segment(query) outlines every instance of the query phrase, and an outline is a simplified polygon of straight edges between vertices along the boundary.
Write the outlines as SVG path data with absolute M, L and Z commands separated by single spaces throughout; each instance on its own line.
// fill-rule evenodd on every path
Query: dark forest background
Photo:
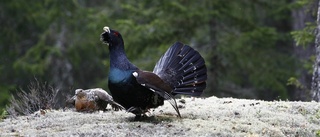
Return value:
M 52 85 L 61 95 L 70 95 L 74 93 L 74 89 L 81 88 L 85 89 L 99 87 L 107 89 L 107 78 L 109 66 L 108 47 L 100 42 L 100 35 L 104 26 L 108 26 L 119 31 L 124 38 L 127 55 L 132 62 L 142 69 L 151 70 L 159 58 L 175 41 L 180 41 L 197 49 L 205 58 L 208 70 L 208 86 L 203 96 L 231 97 L 270 100 L 286 99 L 291 100 L 302 100 L 307 101 L 311 100 L 310 87 L 315 52 L 314 47 L 314 32 L 318 1 L 314 0 L 206 0 L 199 1 L 181 0 L 164 0 L 160 1 L 142 0 L 121 1 L 117 0 L 97 0 L 93 1 L 83 0 L 0 0 L 0 109 L 6 106 L 11 95 L 23 89 L 28 89 L 28 85 L 35 80 Z

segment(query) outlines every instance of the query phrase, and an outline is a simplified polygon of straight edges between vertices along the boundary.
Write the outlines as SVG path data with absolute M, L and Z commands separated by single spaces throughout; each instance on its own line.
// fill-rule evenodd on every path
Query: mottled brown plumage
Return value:
M 75 96 L 74 96 L 68 100 L 67 99 L 67 103 L 72 104 L 74 105 L 77 111 L 92 111 L 101 110 L 105 111 L 108 104 L 110 104 L 114 110 L 120 110 L 124 109 L 122 106 L 113 100 L 112 96 L 111 96 L 104 90 L 100 88 L 95 88 L 97 89 L 89 89 L 85 90 L 81 89 L 77 89 L 75 92 Z

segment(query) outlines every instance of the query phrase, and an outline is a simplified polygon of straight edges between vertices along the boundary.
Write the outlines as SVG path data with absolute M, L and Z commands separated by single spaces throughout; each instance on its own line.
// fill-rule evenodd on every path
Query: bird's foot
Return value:
M 134 121 L 139 121 L 150 118 L 150 117 L 154 116 L 154 114 L 148 110 L 144 110 L 139 107 L 129 107 L 131 108 L 127 109 L 127 112 L 130 112 L 136 115 L 134 119 Z
M 131 107 L 125 111 L 130 112 L 134 114 L 139 115 L 143 114 L 145 112 L 139 107 Z
M 145 113 L 143 114 L 139 114 L 135 116 L 134 121 L 139 121 L 150 120 L 150 118 L 154 118 L 152 116 Z
M 140 121 L 144 116 L 142 113 L 142 109 L 138 107 L 131 107 L 125 111 L 130 112 L 136 115 L 134 119 L 134 121 Z
M 154 112 L 154 108 L 153 110 L 149 110 L 144 113 L 143 115 L 148 116 L 146 117 L 150 117 L 155 116 Z

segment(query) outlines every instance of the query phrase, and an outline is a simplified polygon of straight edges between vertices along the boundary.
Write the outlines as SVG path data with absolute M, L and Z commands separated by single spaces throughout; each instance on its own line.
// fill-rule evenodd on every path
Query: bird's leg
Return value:
M 141 120 L 143 116 L 140 114 L 136 115 L 135 114 L 134 121 L 140 121 Z
M 131 107 L 125 111 L 130 112 L 136 115 L 134 119 L 134 121 L 138 121 L 142 119 L 141 118 L 143 115 L 143 110 L 141 108 L 132 106 L 133 107 Z
M 143 115 L 147 117 L 151 117 L 154 116 L 154 112 L 153 114 L 154 108 L 152 112 L 149 108 L 146 112 L 145 110 L 145 113 Z
M 149 109 L 145 110 L 144 110 L 139 107 L 129 107 L 131 108 L 127 109 L 127 112 L 130 112 L 136 115 L 134 119 L 136 121 L 138 121 L 142 119 L 140 118 L 144 118 L 151 117 L 153 115 L 150 111 Z
M 140 115 L 144 113 L 144 111 L 139 107 L 133 107 L 135 106 L 131 107 L 128 109 L 127 108 L 127 112 L 129 112 L 133 113 L 137 115 Z

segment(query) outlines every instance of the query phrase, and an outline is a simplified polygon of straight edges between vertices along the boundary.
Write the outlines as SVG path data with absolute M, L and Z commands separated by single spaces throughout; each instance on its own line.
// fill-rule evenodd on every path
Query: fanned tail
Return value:
M 180 42 L 176 42 L 175 44 L 170 47 L 157 63 L 153 71 L 153 73 L 157 74 L 160 78 L 170 85 L 174 89 L 172 92 L 173 95 L 180 94 L 195 96 L 200 96 L 203 91 L 206 87 L 207 71 L 203 57 L 196 51 L 191 47 Z

